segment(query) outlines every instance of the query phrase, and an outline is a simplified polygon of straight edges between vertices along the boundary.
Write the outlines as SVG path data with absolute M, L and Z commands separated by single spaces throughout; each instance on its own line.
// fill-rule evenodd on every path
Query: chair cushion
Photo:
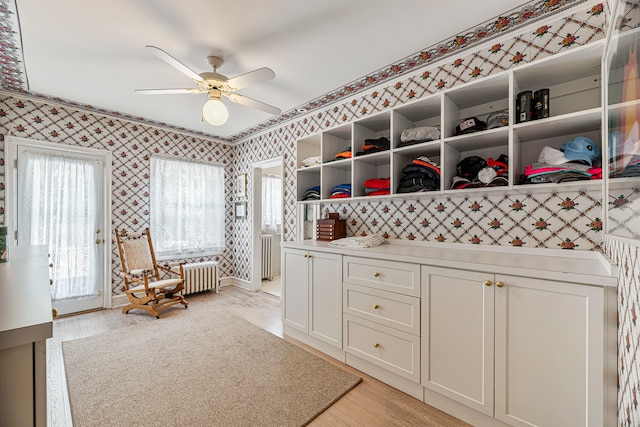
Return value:
M 123 241 L 124 252 L 128 270 L 150 270 L 154 267 L 149 245 L 148 241 L 145 239 L 136 239 L 132 240 Z
M 160 289 L 164 288 L 181 283 L 183 279 L 166 279 L 162 280 L 150 282 L 149 281 L 148 285 L 150 289 Z M 129 291 L 137 291 L 144 290 L 144 285 L 142 284 L 137 286 L 129 288 Z

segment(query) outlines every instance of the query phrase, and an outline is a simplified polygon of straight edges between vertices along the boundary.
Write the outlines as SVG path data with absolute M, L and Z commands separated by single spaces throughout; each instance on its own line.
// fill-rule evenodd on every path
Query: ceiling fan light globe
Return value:
M 218 99 L 208 99 L 205 103 L 203 107 L 202 113 L 205 120 L 210 124 L 214 126 L 220 126 L 226 123 L 229 115 L 227 107 Z

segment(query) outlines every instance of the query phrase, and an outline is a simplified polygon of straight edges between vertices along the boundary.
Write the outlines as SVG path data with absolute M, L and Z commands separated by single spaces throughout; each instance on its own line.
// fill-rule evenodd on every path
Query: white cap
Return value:
M 561 151 L 548 146 L 545 146 L 542 150 L 538 158 L 538 163 L 544 163 L 552 165 L 558 165 L 569 162 L 564 155 L 565 154 Z

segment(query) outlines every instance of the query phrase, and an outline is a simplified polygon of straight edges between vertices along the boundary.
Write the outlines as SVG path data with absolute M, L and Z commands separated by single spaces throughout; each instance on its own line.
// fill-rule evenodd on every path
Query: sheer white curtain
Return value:
M 150 208 L 151 214 L 150 228 L 154 244 L 154 250 L 158 256 L 215 254 L 223 252 L 225 245 L 225 210 L 224 187 L 224 166 L 153 156 L 151 160 Z
M 280 233 L 282 224 L 282 180 L 280 176 L 268 174 L 262 174 L 262 232 L 268 234 L 276 234 Z
M 99 295 L 99 285 L 95 238 L 98 221 L 99 176 L 102 167 L 99 162 L 70 155 L 45 153 L 29 149 L 21 149 L 19 153 L 18 184 L 18 241 L 20 245 L 47 245 L 54 266 L 51 271 L 54 285 L 51 289 L 53 300 L 66 300 Z

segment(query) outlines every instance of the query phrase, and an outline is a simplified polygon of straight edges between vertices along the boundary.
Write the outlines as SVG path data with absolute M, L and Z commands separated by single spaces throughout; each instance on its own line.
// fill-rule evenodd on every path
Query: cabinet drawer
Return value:
M 416 336 L 391 328 L 346 314 L 344 314 L 344 333 L 344 351 L 417 383 L 420 381 L 420 338 Z
M 343 283 L 343 312 L 372 321 L 416 335 L 420 335 L 420 298 L 373 289 L 348 283 Z
M 394 292 L 417 297 L 420 297 L 420 266 L 415 264 L 356 257 L 346 256 L 343 259 L 343 278 L 344 282 L 362 285 L 377 289 Z

